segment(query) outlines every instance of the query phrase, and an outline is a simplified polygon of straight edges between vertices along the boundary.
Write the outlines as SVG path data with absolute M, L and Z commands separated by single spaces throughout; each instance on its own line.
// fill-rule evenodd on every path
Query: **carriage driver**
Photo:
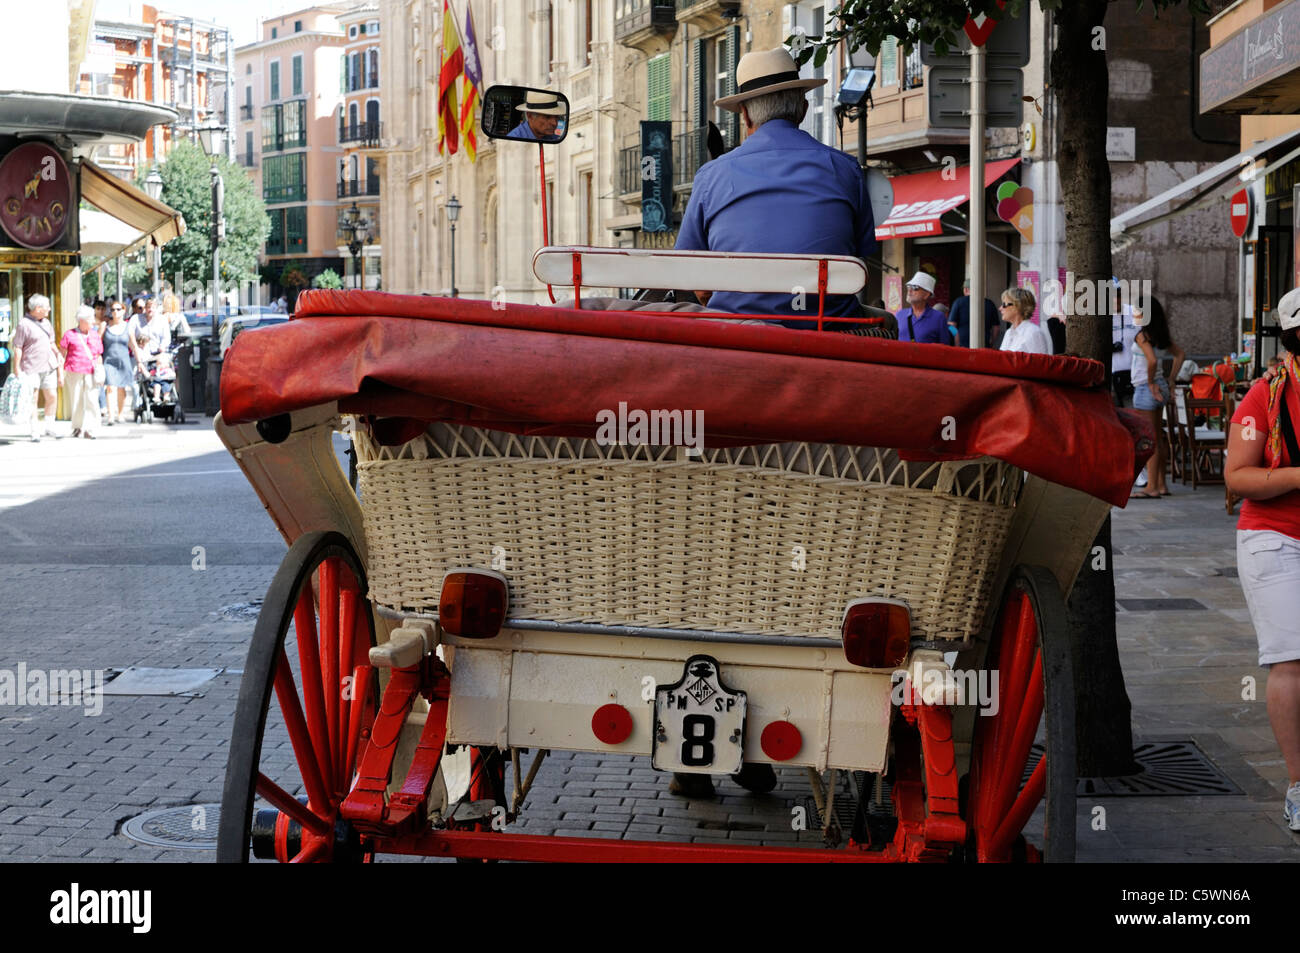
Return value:
M 507 138 L 541 141 L 555 141 L 558 137 L 557 132 L 560 118 L 567 114 L 567 109 L 556 96 L 547 97 L 530 93 L 527 99 L 515 108 L 523 113 L 524 117 L 512 131 L 507 134 Z
M 868 258 L 878 251 L 865 176 L 852 156 L 821 143 L 799 128 L 808 108 L 807 91 L 827 83 L 826 79 L 801 79 L 791 54 L 781 47 L 747 53 L 736 66 L 736 94 L 716 100 L 717 107 L 739 113 L 746 137 L 737 148 L 699 167 L 675 246 L 681 250 L 790 254 L 832 254 Z M 815 313 L 817 296 L 815 287 L 810 294 L 760 294 L 696 291 L 710 307 L 734 313 L 802 315 L 810 302 Z M 826 298 L 826 315 L 860 316 L 858 300 L 848 294 Z M 789 328 L 815 329 L 815 321 L 782 321 Z

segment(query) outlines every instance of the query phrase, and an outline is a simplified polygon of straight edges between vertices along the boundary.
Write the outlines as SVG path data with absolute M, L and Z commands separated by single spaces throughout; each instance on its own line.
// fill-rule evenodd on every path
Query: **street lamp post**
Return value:
M 462 205 L 453 194 L 445 207 L 450 226 L 450 254 L 451 276 L 451 297 L 456 298 L 458 294 L 456 286 L 455 263 L 455 236 L 456 224 Z
M 368 234 L 370 223 L 361 213 L 355 200 L 346 212 L 342 226 L 349 238 L 347 248 L 353 259 L 354 269 L 358 289 L 364 289 L 364 263 L 360 257 L 364 246 L 370 244 L 374 238 Z
M 156 201 L 160 200 L 164 183 L 158 167 L 154 165 L 147 176 L 144 183 L 146 194 L 152 199 Z M 152 256 L 153 292 L 156 296 L 160 289 L 161 247 L 156 241 L 151 240 L 153 252 Z

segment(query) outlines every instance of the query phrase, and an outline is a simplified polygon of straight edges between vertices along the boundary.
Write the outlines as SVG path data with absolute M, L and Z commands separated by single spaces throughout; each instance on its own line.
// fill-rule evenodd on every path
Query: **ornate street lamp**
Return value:
M 367 233 L 371 226 L 369 222 L 361 213 L 355 200 L 345 213 L 342 228 L 348 237 L 347 248 L 353 259 L 354 273 L 357 279 L 359 289 L 364 289 L 364 265 L 359 263 L 363 247 L 373 242 L 373 237 Z
M 154 165 L 145 179 L 144 186 L 147 196 L 156 201 L 160 200 L 164 183 L 158 167 Z M 152 261 L 153 283 L 153 291 L 156 296 L 160 288 L 161 248 L 157 243 L 151 240 L 153 250 Z
M 453 194 L 445 206 L 451 232 L 450 245 L 451 255 L 450 259 L 451 267 L 451 297 L 458 297 L 455 276 L 455 236 L 456 224 L 462 205 Z

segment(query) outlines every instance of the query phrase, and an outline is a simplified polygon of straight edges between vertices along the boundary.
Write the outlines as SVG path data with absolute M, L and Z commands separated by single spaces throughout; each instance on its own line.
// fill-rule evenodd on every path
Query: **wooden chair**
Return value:
M 1186 431 L 1186 422 L 1182 411 L 1181 400 L 1186 388 L 1176 386 L 1174 398 L 1165 403 L 1165 419 L 1169 450 L 1168 463 L 1170 479 L 1186 484 L 1188 475 L 1188 441 Z
M 1186 391 L 1182 396 L 1182 404 L 1185 413 L 1189 460 L 1193 489 L 1201 483 L 1212 484 L 1223 484 L 1223 462 L 1226 445 L 1226 432 L 1196 425 L 1196 415 L 1203 414 L 1207 420 L 1216 418 L 1226 422 L 1230 417 L 1230 399 L 1210 400 L 1195 399 Z

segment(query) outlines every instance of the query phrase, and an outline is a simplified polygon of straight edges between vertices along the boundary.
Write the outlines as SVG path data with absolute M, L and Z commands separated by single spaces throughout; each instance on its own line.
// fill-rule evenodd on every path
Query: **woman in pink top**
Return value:
M 73 428 L 72 435 L 92 439 L 100 418 L 96 390 L 93 379 L 96 366 L 102 358 L 102 342 L 93 327 L 94 312 L 92 308 L 83 305 L 77 311 L 77 328 L 66 331 L 58 345 L 63 356 Z
M 1268 667 L 1266 695 L 1269 718 L 1289 775 L 1283 815 L 1292 831 L 1300 831 L 1300 532 L 1300 441 L 1296 430 L 1300 412 L 1300 288 L 1287 293 L 1277 305 L 1282 331 L 1280 340 L 1287 352 L 1278 368 L 1269 378 L 1256 382 L 1233 413 L 1223 474 L 1229 490 L 1243 499 L 1237 530 L 1238 575 L 1257 635 L 1260 665 Z

